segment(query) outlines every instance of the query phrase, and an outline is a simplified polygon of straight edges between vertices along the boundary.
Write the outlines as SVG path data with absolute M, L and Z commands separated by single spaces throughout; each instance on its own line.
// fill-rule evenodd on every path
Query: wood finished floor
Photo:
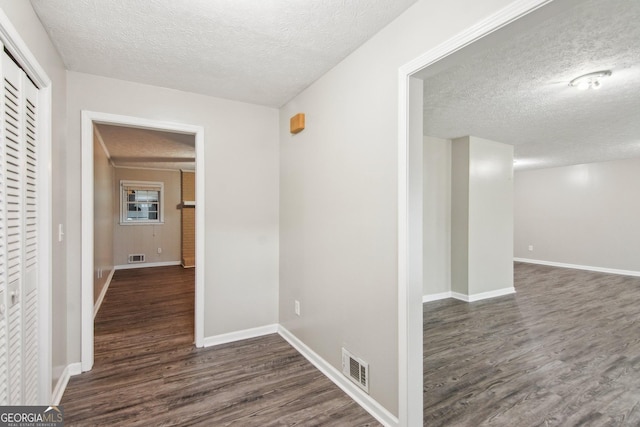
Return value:
M 516 263 L 515 270 L 516 294 L 473 303 L 445 300 L 424 304 L 424 426 L 564 426 L 640 426 L 640 278 Z
M 66 426 L 254 426 L 380 426 L 375 420 L 308 362 L 277 334 L 198 350 L 193 346 L 194 270 L 177 267 L 117 270 L 95 322 L 95 362 L 92 371 L 73 377 L 69 383 L 62 400 Z

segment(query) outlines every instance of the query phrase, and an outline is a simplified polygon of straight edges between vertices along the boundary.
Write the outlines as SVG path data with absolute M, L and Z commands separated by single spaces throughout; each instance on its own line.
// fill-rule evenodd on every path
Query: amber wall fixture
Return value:
M 296 134 L 300 132 L 305 129 L 305 114 L 303 113 L 299 113 L 290 118 L 290 131 L 292 134 Z

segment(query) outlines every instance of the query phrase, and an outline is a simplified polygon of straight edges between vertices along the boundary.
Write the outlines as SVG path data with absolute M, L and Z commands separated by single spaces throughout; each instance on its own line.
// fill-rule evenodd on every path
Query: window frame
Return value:
M 146 181 L 124 180 L 120 180 L 119 192 L 120 194 L 120 213 L 119 224 L 128 226 L 133 225 L 160 225 L 164 224 L 164 182 Z M 143 191 L 147 190 L 158 191 L 158 219 L 144 219 L 130 220 L 128 216 L 128 206 L 130 203 L 127 197 L 129 190 Z

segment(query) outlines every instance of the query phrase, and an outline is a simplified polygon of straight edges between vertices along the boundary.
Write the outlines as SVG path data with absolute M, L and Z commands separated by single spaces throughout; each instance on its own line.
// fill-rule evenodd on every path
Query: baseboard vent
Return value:
M 145 254 L 129 254 L 128 257 L 128 263 L 141 263 L 145 262 Z
M 366 392 L 369 393 L 369 367 L 368 363 L 354 356 L 344 348 L 342 348 L 342 368 L 343 374 L 349 378 L 357 385 Z

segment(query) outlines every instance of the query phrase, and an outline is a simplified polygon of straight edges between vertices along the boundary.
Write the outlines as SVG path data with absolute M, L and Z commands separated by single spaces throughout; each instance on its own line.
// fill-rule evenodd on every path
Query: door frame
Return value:
M 204 167 L 204 126 L 177 123 L 106 113 L 83 110 L 81 114 L 82 180 L 82 247 L 81 312 L 81 363 L 83 372 L 91 369 L 94 361 L 94 283 L 93 279 L 94 265 L 94 161 L 93 156 L 94 124 L 105 124 L 194 135 L 195 139 L 196 165 L 196 198 L 197 202 L 196 217 L 196 270 L 194 323 L 195 347 L 202 347 L 204 338 L 204 259 L 205 214 Z
M 399 426 L 422 425 L 423 401 L 423 347 L 415 343 L 422 343 L 423 332 L 422 317 L 422 265 L 417 266 L 416 261 L 421 255 L 422 248 L 421 231 L 416 228 L 421 226 L 421 211 L 418 207 L 421 203 L 421 196 L 416 195 L 416 189 L 422 188 L 422 171 L 417 162 L 410 159 L 416 154 L 416 107 L 422 112 L 422 96 L 413 77 L 414 74 L 497 30 L 553 1 L 554 0 L 516 0 L 497 12 L 450 39 L 401 66 L 398 71 L 398 259 L 398 290 L 399 408 Z

